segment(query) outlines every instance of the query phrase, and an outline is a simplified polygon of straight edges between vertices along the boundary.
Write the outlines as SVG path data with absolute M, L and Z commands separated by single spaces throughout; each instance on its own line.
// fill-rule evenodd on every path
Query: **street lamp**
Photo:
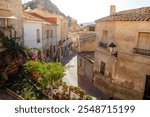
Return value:
M 116 58 L 117 56 L 116 45 L 112 42 L 111 42 L 108 47 L 110 51 L 110 54 L 115 56 Z M 115 76 L 114 78 L 114 83 L 113 81 L 114 87 L 113 85 L 112 96 L 108 99 L 114 99 L 115 87 L 114 88 L 115 84 Z M 116 73 L 116 68 L 117 66 L 115 61 L 115 63 L 115 75 Z
M 108 47 L 110 51 L 110 54 L 113 55 L 117 56 L 117 52 L 115 51 L 116 47 L 116 45 L 112 42 L 111 42 Z

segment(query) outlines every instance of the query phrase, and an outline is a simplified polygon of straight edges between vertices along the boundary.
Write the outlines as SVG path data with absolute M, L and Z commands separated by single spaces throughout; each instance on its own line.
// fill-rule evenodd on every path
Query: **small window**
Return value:
M 143 49 L 150 50 L 150 33 L 145 33 L 147 32 L 143 33 L 145 32 L 140 32 L 139 35 L 138 43 L 138 47 L 139 49 Z
M 46 30 L 46 39 L 49 39 L 49 30 Z
M 37 36 L 37 43 L 40 43 L 40 30 L 38 29 L 36 30 Z
M 53 30 L 51 30 L 50 33 L 51 38 L 53 38 Z
M 105 68 L 106 64 L 103 62 L 101 62 L 100 67 L 100 74 L 104 75 L 105 73 Z

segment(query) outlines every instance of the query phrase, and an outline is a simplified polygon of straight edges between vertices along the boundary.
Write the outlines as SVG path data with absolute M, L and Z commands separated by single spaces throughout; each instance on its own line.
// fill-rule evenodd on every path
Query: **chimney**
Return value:
M 110 15 L 114 15 L 116 12 L 116 6 L 115 5 L 111 5 L 110 8 Z

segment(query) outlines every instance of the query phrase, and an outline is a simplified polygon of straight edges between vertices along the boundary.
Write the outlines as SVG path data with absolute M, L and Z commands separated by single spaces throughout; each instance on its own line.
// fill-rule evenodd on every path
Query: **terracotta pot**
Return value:
M 32 74 L 32 76 L 38 79 L 40 76 L 41 75 L 37 72 L 33 71 Z

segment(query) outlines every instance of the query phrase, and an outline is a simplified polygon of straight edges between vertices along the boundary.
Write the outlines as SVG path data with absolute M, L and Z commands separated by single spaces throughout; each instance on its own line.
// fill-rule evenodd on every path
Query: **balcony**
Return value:
M 133 53 L 144 55 L 150 56 L 150 50 L 142 49 L 137 48 L 133 48 Z
M 99 46 L 105 48 L 109 47 L 108 46 L 108 44 L 103 42 L 99 42 Z

